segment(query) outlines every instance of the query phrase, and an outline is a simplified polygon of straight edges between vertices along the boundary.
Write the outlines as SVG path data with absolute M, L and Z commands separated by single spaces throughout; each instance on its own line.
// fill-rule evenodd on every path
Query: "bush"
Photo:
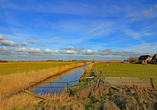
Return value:
M 130 63 L 134 63 L 133 62 L 135 63 L 138 62 L 138 58 L 136 57 L 131 57 L 128 59 Z

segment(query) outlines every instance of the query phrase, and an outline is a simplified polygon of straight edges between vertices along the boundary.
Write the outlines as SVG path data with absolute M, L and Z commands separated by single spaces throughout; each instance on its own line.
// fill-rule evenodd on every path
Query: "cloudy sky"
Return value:
M 138 57 L 145 54 L 153 55 L 153 54 L 157 53 L 157 0 L 0 0 L 0 59 L 5 60 L 49 60 L 47 59 L 56 60 L 70 60 L 74 59 L 81 60 L 93 60 L 91 59 L 100 60 L 122 60 L 126 59 L 130 57 Z

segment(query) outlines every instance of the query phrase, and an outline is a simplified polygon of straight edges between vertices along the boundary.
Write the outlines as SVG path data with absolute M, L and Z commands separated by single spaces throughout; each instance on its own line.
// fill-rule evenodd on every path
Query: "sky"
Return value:
M 152 56 L 157 53 L 157 0 L 0 0 L 0 60 L 28 61 L 29 60 L 35 61 L 36 60 L 104 60 L 124 60 L 130 57 L 138 57 L 141 55 L 150 55 Z

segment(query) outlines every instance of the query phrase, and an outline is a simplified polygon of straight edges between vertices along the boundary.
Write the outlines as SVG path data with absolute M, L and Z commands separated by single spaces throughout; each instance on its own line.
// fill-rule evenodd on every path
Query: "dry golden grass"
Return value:
M 0 102 L 0 106 L 2 110 L 5 109 L 9 110 L 12 109 L 17 109 L 36 110 L 42 110 L 40 109 L 49 110 L 58 110 L 62 109 L 67 110 L 81 110 L 90 109 L 97 110 L 101 109 L 108 110 L 117 110 L 124 109 L 134 110 L 132 109 L 141 110 L 147 110 L 147 109 L 151 110 L 155 110 L 157 106 L 157 90 L 155 89 L 143 88 L 139 88 L 135 86 L 131 87 L 121 87 L 119 91 L 112 88 L 103 84 L 104 83 L 100 82 L 98 87 L 95 92 L 92 92 L 95 86 L 95 82 L 92 86 L 86 86 L 86 89 L 81 89 L 75 92 L 74 91 L 70 97 L 70 93 L 65 93 L 66 89 L 59 95 L 54 94 L 56 95 L 53 96 L 49 94 L 41 95 L 41 97 L 43 97 L 47 100 L 44 100 L 38 99 L 31 95 L 24 93 L 18 94 L 8 99 L 3 100 Z
M 67 65 L 59 67 L 50 68 L 48 69 L 44 69 L 37 71 L 23 72 L 25 73 L 12 74 L 4 76 L 0 76 L 0 93 L 2 98 L 4 98 L 4 97 L 9 95 L 10 93 L 14 93 L 18 92 L 18 91 L 28 87 L 31 85 L 28 83 L 33 82 L 39 82 L 44 80 L 51 76 L 56 75 L 63 72 L 76 67 L 86 65 L 83 63 L 77 63 L 79 64 L 74 63 L 76 64 Z
M 30 110 L 39 109 L 43 108 L 47 110 L 52 110 L 57 109 L 57 110 L 61 108 L 64 108 L 68 110 L 70 109 L 77 110 L 84 110 L 84 105 L 79 102 L 76 97 L 69 97 L 69 93 L 65 93 L 66 89 L 64 89 L 64 91 L 59 95 L 54 94 L 53 96 L 50 94 L 42 94 L 44 95 L 37 94 L 40 95 L 42 97 L 46 98 L 46 100 L 43 100 L 39 98 L 34 97 L 34 95 L 32 95 L 25 93 L 21 93 L 17 94 L 10 98 L 5 99 L 1 101 L 0 102 L 0 110 L 4 110 L 19 109 L 25 109 Z
M 12 110 L 14 108 L 24 108 L 22 107 L 26 106 L 30 104 L 35 105 L 33 104 L 37 104 L 42 100 L 38 98 L 34 98 L 36 97 L 30 95 L 26 93 L 20 93 L 18 94 L 17 94 L 11 97 L 4 100 L 0 100 L 0 110 Z
M 93 68 L 94 63 L 92 63 L 86 67 L 84 72 L 87 73 L 91 72 L 92 66 Z

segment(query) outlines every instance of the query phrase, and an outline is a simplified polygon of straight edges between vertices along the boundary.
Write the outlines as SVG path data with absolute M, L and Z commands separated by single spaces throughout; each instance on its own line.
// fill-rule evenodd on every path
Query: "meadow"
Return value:
M 82 62 L 77 61 L 79 62 L 66 61 L 62 62 L 64 61 L 59 62 L 61 61 L 29 61 L 31 62 L 27 61 L 10 61 L 7 63 L 0 63 L 0 75 L 6 75 L 14 73 L 20 73 L 32 71 L 38 71 L 43 69 L 47 69 L 59 66 L 69 65 L 71 64 L 80 63 Z
M 138 77 L 148 82 L 150 82 L 150 78 L 153 78 L 155 85 L 157 85 L 157 65 L 151 64 L 138 64 L 126 63 L 122 63 L 122 61 L 117 62 L 115 61 L 103 61 L 105 62 L 100 62 L 96 63 L 97 70 L 100 72 L 101 70 L 103 74 L 103 76 L 116 77 Z

